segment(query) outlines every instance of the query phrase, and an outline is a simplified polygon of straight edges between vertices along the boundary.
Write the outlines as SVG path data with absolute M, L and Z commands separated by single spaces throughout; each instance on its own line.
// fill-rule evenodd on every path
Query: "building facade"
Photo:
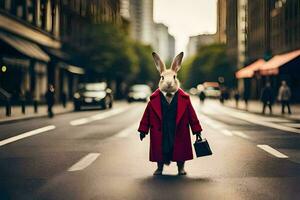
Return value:
M 217 40 L 217 35 L 215 34 L 200 34 L 202 35 L 193 36 L 189 37 L 189 39 L 187 47 L 187 56 L 189 57 L 195 55 L 197 52 L 201 47 L 215 43 Z
M 299 62 L 300 58 L 299 54 L 300 44 L 300 0 L 248 0 L 247 5 L 248 9 L 246 23 L 247 21 L 246 36 L 246 60 L 243 71 L 251 71 L 252 77 L 243 77 L 244 81 L 248 86 L 244 89 L 251 94 L 250 97 L 255 98 L 259 97 L 261 89 L 265 84 L 265 83 L 270 81 L 276 92 L 278 88 L 281 80 L 286 80 L 290 85 L 294 95 L 292 97 L 294 101 L 300 101 L 300 95 L 298 95 L 299 85 L 299 70 L 297 66 Z M 254 73 L 251 68 L 257 60 L 264 60 L 266 64 L 261 64 L 260 66 L 256 66 L 257 69 Z
M 168 34 L 169 50 L 168 48 L 169 52 L 168 50 L 169 54 L 169 56 L 168 56 L 170 60 L 174 58 L 175 56 L 175 51 L 176 45 L 174 36 L 173 36 L 170 34 Z
M 2 70 L 0 74 L 0 87 L 12 95 L 12 99 L 17 101 L 24 97 L 29 101 L 34 100 L 43 101 L 48 84 L 54 84 L 56 91 L 56 100 L 59 101 L 61 96 L 65 94 L 71 98 L 80 77 L 84 72 L 83 66 L 79 67 L 70 59 L 72 52 L 65 52 L 62 47 L 66 44 L 70 44 L 79 46 L 84 44 L 84 37 L 87 25 L 106 21 L 119 23 L 120 19 L 120 2 L 117 0 L 113 1 L 107 0 L 28 0 L 24 1 L 16 0 L 1 0 L 0 5 L 0 62 Z
M 165 61 L 165 62 L 169 61 L 174 58 L 173 57 L 175 53 L 175 40 L 173 36 L 169 34 L 167 26 L 161 23 L 156 23 L 155 26 L 155 42 L 153 46 L 154 50 L 160 55 L 161 59 Z
M 0 5 L 0 58 L 1 66 L 5 66 L 7 70 L 1 73 L 0 83 L 0 87 L 9 92 L 12 96 L 12 100 L 17 100 L 21 98 L 34 99 L 41 100 L 46 90 L 49 78 L 48 75 L 48 64 L 51 60 L 51 56 L 43 49 L 53 49 L 58 52 L 61 47 L 60 36 L 60 26 L 59 22 L 60 16 L 60 5 L 58 1 L 21 1 L 3 0 Z
M 226 0 L 218 0 L 217 5 L 217 31 L 216 35 L 217 39 L 217 42 L 222 43 L 226 43 L 226 10 L 227 12 L 226 5 Z
M 130 20 L 131 34 L 132 38 L 143 43 L 148 44 L 152 44 L 152 46 L 155 42 L 154 31 L 155 33 L 155 26 L 153 20 L 153 0 L 129 0 Z
M 300 48 L 300 0 L 273 0 L 270 4 L 270 44 L 270 49 L 271 53 L 275 55 L 278 54 L 287 52 L 298 49 Z
M 237 15 L 238 17 L 238 0 L 227 0 L 226 5 L 226 38 L 227 36 L 226 44 L 226 48 L 227 54 L 230 64 L 236 67 L 237 65 L 238 45 L 238 20 Z
M 237 66 L 238 68 L 242 68 L 245 64 L 246 60 L 246 54 L 247 34 L 247 0 L 238 0 L 237 21 L 237 54 Z
M 251 62 L 257 59 L 258 58 L 264 58 L 268 59 L 271 56 L 270 43 L 270 0 L 252 0 L 248 2 L 248 36 L 247 49 L 249 62 Z

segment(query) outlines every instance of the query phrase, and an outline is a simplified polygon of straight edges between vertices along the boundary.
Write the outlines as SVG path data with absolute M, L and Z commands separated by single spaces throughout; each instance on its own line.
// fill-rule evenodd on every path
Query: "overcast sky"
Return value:
M 217 22 L 216 13 L 217 0 L 154 0 L 154 21 L 157 22 L 163 23 L 169 27 L 169 32 L 175 37 L 176 41 L 176 53 L 182 51 L 186 51 L 186 46 L 188 41 L 188 37 L 193 35 L 197 35 L 203 33 L 216 33 L 216 20 Z

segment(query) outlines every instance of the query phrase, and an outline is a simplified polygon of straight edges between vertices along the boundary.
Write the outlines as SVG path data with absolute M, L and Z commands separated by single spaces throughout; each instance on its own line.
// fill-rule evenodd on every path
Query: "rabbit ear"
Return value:
M 166 67 L 165 69 L 165 65 L 160 58 L 159 55 L 154 52 L 152 54 L 157 70 L 161 73 L 160 74 L 164 71 L 165 71 Z
M 172 63 L 171 68 L 173 71 L 178 72 L 181 67 L 181 63 L 183 58 L 184 53 L 182 51 L 181 53 L 177 55 L 174 59 Z

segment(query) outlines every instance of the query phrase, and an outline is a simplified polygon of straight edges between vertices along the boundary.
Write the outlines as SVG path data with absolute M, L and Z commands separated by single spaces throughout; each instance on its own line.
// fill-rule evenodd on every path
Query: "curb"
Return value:
M 13 119 L 9 119 L 9 116 L 8 118 L 7 116 L 8 119 L 4 119 L 2 122 L 0 118 L 0 125 L 4 124 L 8 124 L 17 122 L 21 121 L 25 121 L 38 118 L 48 118 L 48 114 L 38 114 L 36 115 L 30 116 L 26 117 L 26 116 L 18 118 Z M 69 113 L 73 112 L 73 108 L 72 110 L 68 110 L 63 112 L 54 113 L 54 117 L 56 115 L 60 115 Z
M 292 120 L 298 121 L 300 120 L 296 117 L 286 116 L 288 115 L 274 114 L 271 115 L 267 114 L 262 114 L 261 112 L 257 112 L 243 109 L 234 107 L 235 106 L 226 105 L 224 104 L 223 106 L 233 109 L 245 112 L 250 112 L 248 113 L 256 114 L 261 116 L 270 117 L 278 117 L 287 119 Z

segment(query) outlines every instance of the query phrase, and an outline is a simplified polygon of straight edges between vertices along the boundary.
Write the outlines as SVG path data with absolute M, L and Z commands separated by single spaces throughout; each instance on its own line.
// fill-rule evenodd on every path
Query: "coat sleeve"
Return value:
M 140 132 L 145 133 L 147 134 L 149 130 L 150 124 L 149 114 L 150 110 L 150 103 L 149 101 L 145 110 L 141 120 L 140 123 L 138 130 Z
M 202 131 L 202 128 L 199 121 L 195 111 L 191 103 L 190 99 L 189 97 L 188 103 L 188 107 L 189 123 L 190 124 L 193 134 L 194 134 L 198 133 Z

